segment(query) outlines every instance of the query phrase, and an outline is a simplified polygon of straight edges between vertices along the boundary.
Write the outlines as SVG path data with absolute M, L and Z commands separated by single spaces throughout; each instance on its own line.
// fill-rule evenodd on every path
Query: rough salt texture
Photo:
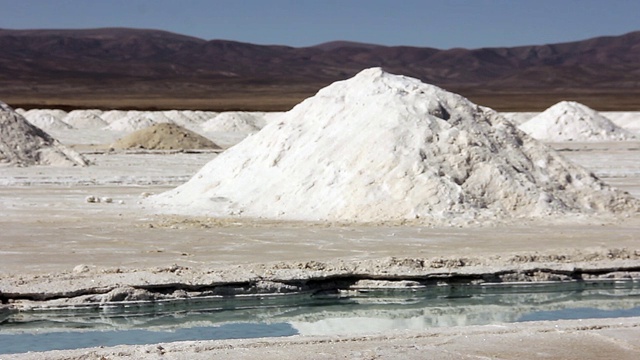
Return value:
M 141 149 L 164 150 L 191 149 L 221 149 L 214 142 L 200 135 L 174 124 L 164 123 L 160 123 L 135 132 L 115 142 L 111 147 L 115 149 Z
M 387 74 L 377 67 L 363 71 L 351 79 L 331 84 L 207 164 L 188 182 L 175 189 L 148 199 L 159 211 L 191 215 L 255 217 L 259 218 L 322 221 L 373 222 L 414 219 L 429 220 L 530 217 L 574 212 L 579 213 L 638 211 L 638 200 L 605 185 L 589 172 L 569 162 L 552 150 L 527 136 L 494 111 L 475 105 L 465 98 L 412 78 Z
M 634 139 L 635 135 L 613 123 L 613 122 L 596 111 L 580 103 L 568 101 L 563 101 L 556 104 L 519 126 L 520 129 L 536 139 L 544 141 L 598 141 L 627 140 Z
M 44 131 L 28 122 L 23 116 L 17 113 L 7 105 L 0 101 L 0 162 L 8 163 L 14 165 L 24 166 L 33 165 L 57 165 L 64 166 L 77 165 L 84 166 L 88 165 L 88 161 L 78 153 L 64 146 L 54 139 Z

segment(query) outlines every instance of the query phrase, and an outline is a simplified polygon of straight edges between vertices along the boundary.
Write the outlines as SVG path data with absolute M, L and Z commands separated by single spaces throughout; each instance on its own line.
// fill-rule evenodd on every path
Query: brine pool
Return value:
M 587 283 L 554 283 L 530 285 L 462 286 L 432 287 L 416 291 L 400 290 L 384 290 L 315 295 L 294 295 L 241 299 L 235 298 L 190 302 L 183 301 L 158 304 L 126 304 L 99 309 L 11 312 L 0 313 L 0 354 L 21 353 L 32 351 L 61 350 L 103 346 L 151 344 L 178 341 L 277 337 L 299 335 L 363 335 L 408 330 L 424 330 L 436 327 L 482 325 L 543 320 L 609 318 L 640 316 L 640 281 L 612 281 Z

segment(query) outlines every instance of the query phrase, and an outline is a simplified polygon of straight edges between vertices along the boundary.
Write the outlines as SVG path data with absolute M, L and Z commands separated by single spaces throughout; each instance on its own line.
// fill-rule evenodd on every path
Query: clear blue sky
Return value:
M 309 46 L 333 40 L 345 40 L 386 45 L 406 45 L 444 49 L 456 47 L 471 48 L 544 44 L 580 40 L 603 35 L 619 35 L 640 29 L 640 0 L 204 0 L 0 0 L 0 29 L 42 29 L 120 27 L 160 29 L 210 40 L 215 39 L 233 40 L 258 44 L 275 44 L 295 46 Z

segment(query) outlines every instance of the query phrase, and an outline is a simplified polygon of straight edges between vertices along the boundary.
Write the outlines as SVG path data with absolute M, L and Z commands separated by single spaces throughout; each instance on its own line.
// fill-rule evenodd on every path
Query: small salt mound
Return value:
M 104 128 L 106 130 L 120 132 L 130 132 L 139 130 L 147 128 L 159 122 L 155 119 L 146 112 L 136 111 L 129 111 L 126 116 L 109 124 L 109 125 Z
M 102 128 L 108 124 L 100 117 L 101 111 L 99 110 L 91 109 L 89 110 L 74 110 L 68 113 L 66 117 L 64 118 L 64 122 L 72 126 L 77 129 L 98 129 Z
M 184 111 L 180 110 L 168 110 L 163 112 L 163 115 L 174 123 L 180 126 L 185 127 L 193 127 L 193 125 L 198 125 L 204 121 L 199 118 L 192 118 L 189 114 Z
M 188 130 L 174 124 L 162 123 L 137 131 L 119 140 L 110 146 L 115 149 L 139 149 L 162 150 L 199 149 L 220 149 L 217 145 L 210 140 Z
M 29 119 L 30 116 L 36 116 L 45 114 L 54 116 L 55 117 L 61 120 L 65 118 L 68 113 L 66 111 L 59 109 L 30 109 L 32 110 L 24 111 L 23 109 L 23 113 L 21 113 L 25 118 Z M 16 110 L 16 112 L 20 112 L 21 111 Z
M 517 126 L 518 126 L 528 121 L 535 116 L 539 114 L 539 112 L 500 112 L 500 114 L 512 123 Z
M 634 138 L 633 134 L 619 127 L 596 111 L 580 103 L 568 101 L 563 101 L 556 104 L 519 126 L 522 131 L 539 140 L 552 142 L 573 141 L 610 141 L 629 140 Z
M 33 109 L 25 112 L 23 116 L 32 124 L 44 130 L 69 130 L 74 128 L 62 120 L 66 115 L 66 113 L 56 110 L 38 109 Z
M 56 117 L 61 120 L 65 118 L 68 114 L 66 111 L 59 109 L 33 109 L 25 111 L 22 115 L 26 117 L 33 115 L 46 114 L 52 115 Z M 16 112 L 18 112 L 17 109 Z
M 188 128 L 197 128 L 204 122 L 218 114 L 219 113 L 208 111 L 177 110 L 157 111 L 136 111 L 110 110 L 104 112 L 100 117 L 109 124 L 120 121 L 120 123 L 113 126 L 121 131 L 127 131 L 138 130 L 139 124 L 160 123 L 174 123 L 180 126 Z M 149 122 L 143 120 L 145 117 Z
M 201 123 L 202 123 L 210 119 L 218 114 L 218 113 L 213 112 L 209 111 L 193 110 L 183 110 L 181 112 L 184 117 L 189 119 L 194 122 Z
M 629 195 L 610 188 L 584 169 L 570 163 L 553 150 L 527 136 L 496 112 L 476 105 L 460 96 L 408 77 L 392 75 L 375 68 L 362 71 L 353 78 L 330 85 L 208 163 L 190 181 L 172 190 L 147 199 L 159 211 L 188 215 L 231 216 L 293 220 L 365 222 L 396 221 L 419 218 L 424 222 L 445 223 L 460 220 L 547 216 L 552 214 L 637 211 L 639 202 Z
M 109 111 L 104 111 L 101 117 L 107 124 L 110 124 L 127 116 L 127 111 L 125 110 L 107 110 Z
M 605 116 L 618 126 L 630 132 L 640 135 L 640 112 L 606 112 L 602 114 Z
M 41 129 L 28 122 L 23 116 L 15 112 L 7 105 L 0 101 L 0 162 L 21 166 L 36 165 L 51 165 L 64 166 L 77 165 L 84 166 L 88 165 L 88 161 L 79 154 L 72 150 L 64 146 Z
M 254 132 L 260 130 L 265 124 L 264 117 L 264 113 L 256 112 L 223 112 L 202 124 L 202 129 L 207 132 Z
M 138 115 L 140 117 L 144 117 L 150 120 L 155 124 L 166 123 L 173 123 L 173 121 L 170 117 L 166 116 L 164 112 L 160 111 L 145 111 Z
M 171 110 L 169 111 L 165 111 L 164 115 L 171 119 L 175 123 L 183 127 L 196 131 L 201 130 L 200 126 L 205 122 L 210 119 L 218 115 L 218 112 L 207 111 L 175 110 Z

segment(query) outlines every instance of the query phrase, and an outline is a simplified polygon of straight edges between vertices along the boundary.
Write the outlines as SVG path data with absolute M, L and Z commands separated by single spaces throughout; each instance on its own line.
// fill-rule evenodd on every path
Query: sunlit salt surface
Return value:
M 0 313 L 0 353 L 14 353 L 104 346 L 144 344 L 191 340 L 207 340 L 289 336 L 296 335 L 358 335 L 407 330 L 424 330 L 436 327 L 478 325 L 545 320 L 603 318 L 640 316 L 640 282 L 626 282 L 550 284 L 530 286 L 452 286 L 434 287 L 416 291 L 401 290 L 346 292 L 336 294 L 281 296 L 258 299 L 217 299 L 194 302 L 173 302 L 160 305 L 139 304 L 90 310 L 75 310 L 8 312 Z

